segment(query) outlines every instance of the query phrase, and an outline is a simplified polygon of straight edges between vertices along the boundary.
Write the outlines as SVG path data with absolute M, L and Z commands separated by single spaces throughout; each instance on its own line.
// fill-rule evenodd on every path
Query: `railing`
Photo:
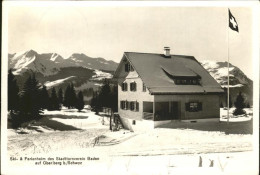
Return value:
M 146 120 L 153 120 L 154 116 L 153 113 L 145 112 L 143 112 L 143 119 Z

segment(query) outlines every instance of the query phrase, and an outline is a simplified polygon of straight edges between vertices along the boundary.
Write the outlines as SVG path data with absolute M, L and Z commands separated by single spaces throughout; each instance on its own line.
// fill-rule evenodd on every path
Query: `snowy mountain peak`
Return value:
M 52 54 L 39 54 L 35 51 L 34 50 L 30 50 L 25 52 L 21 52 L 11 55 L 10 53 L 9 56 L 9 68 L 15 69 L 13 73 L 16 75 L 21 74 L 29 70 L 30 70 L 41 73 L 42 74 L 45 76 L 52 75 L 57 73 L 59 69 L 59 66 L 55 64 L 51 63 L 51 55 L 54 55 Z M 60 56 L 56 54 L 56 57 Z
M 56 53 L 44 53 L 40 54 L 33 50 L 28 50 L 30 51 L 21 52 L 13 54 L 8 54 L 9 62 L 8 64 L 10 68 L 14 69 L 14 74 L 18 75 L 30 70 L 41 73 L 45 76 L 53 75 L 59 72 L 61 68 L 70 67 L 86 67 L 90 69 L 95 69 L 113 71 L 115 70 L 118 64 L 112 61 L 108 61 L 102 58 L 93 58 L 89 57 L 83 53 L 75 53 L 71 55 L 68 59 L 64 59 L 63 57 Z
M 234 86 L 240 86 L 240 87 L 251 82 L 251 80 L 237 67 L 231 64 L 229 64 L 229 71 L 228 70 L 227 62 L 220 62 L 208 60 L 205 60 L 201 62 L 201 64 L 211 75 L 215 80 L 223 86 L 221 87 L 225 87 L 226 84 L 227 86 L 227 82 L 228 72 L 229 72 L 230 80 L 230 84 Z
M 62 58 L 63 59 L 61 56 L 56 53 L 53 53 L 51 56 L 50 60 L 53 61 L 57 61 L 57 58 Z

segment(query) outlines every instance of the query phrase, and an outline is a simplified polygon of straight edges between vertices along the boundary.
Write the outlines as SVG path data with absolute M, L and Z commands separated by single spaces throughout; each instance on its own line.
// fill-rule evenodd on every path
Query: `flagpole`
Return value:
M 229 96 L 229 26 L 228 29 L 228 35 L 227 33 L 228 37 L 228 61 L 227 65 L 228 69 L 228 81 L 227 96 L 227 123 L 229 126 L 229 105 L 230 101 Z M 228 25 L 229 23 L 229 16 L 228 18 Z
M 229 18 L 228 27 L 229 25 L 228 29 L 227 33 L 228 32 L 227 36 L 228 34 L 227 38 L 228 36 L 228 64 L 227 62 L 228 66 L 227 64 L 228 70 L 227 69 L 228 73 L 228 81 L 227 85 L 228 83 L 227 94 L 227 126 L 228 126 L 227 128 L 229 129 L 229 122 L 230 118 L 229 114 L 230 106 L 229 108 L 230 104 L 230 100 L 229 97 L 230 93 L 230 89 L 229 74 L 229 55 L 230 57 L 229 52 L 229 28 L 235 31 L 239 32 L 238 25 L 235 18 L 234 17 L 231 13 L 229 9 L 228 7 L 228 14 L 229 12 L 228 17 L 229 15 L 228 20 Z
M 230 105 L 229 92 L 229 28 L 228 30 L 228 64 L 227 62 L 228 66 L 227 65 L 228 69 L 228 85 L 227 92 L 228 90 L 227 95 L 228 95 L 227 100 L 228 98 L 227 103 L 228 108 L 227 113 L 227 122 L 229 125 L 229 105 L 230 107 L 229 103 Z

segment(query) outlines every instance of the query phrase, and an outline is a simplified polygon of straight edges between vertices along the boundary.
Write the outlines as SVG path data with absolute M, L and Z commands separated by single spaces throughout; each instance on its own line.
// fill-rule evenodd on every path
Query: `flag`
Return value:
M 235 18 L 231 13 L 229 9 L 229 27 L 233 30 L 239 32 L 238 25 Z

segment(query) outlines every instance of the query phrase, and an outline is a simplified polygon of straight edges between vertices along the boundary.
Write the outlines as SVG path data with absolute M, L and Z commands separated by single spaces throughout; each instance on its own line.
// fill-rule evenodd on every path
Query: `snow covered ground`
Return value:
M 222 174 L 257 174 L 255 168 L 256 162 L 251 160 L 255 158 L 254 157 L 251 134 L 226 134 L 220 130 L 225 124 L 224 119 L 219 123 L 177 123 L 175 126 L 159 128 L 145 132 L 131 132 L 127 130 L 121 130 L 117 132 L 111 132 L 109 129 L 109 118 L 104 118 L 104 126 L 102 123 L 103 118 L 86 109 L 81 112 L 77 112 L 77 110 L 63 108 L 62 111 L 44 111 L 46 126 L 36 126 L 39 131 L 30 132 L 28 128 L 25 134 L 17 134 L 17 131 L 9 130 L 8 143 L 8 155 L 14 157 L 24 156 L 33 158 L 40 157 L 45 157 L 46 159 L 50 157 L 84 157 L 85 159 L 81 165 L 53 165 L 49 166 L 43 165 L 35 165 L 35 161 L 9 161 L 8 163 L 10 174 L 18 172 L 22 170 L 28 174 L 34 174 L 35 172 L 45 174 L 54 174 L 58 172 L 64 174 L 84 174 L 89 171 L 92 174 L 184 174 Z M 60 131 L 62 130 L 48 128 L 47 121 L 60 123 L 64 125 L 74 127 L 70 130 Z M 235 122 L 239 118 L 231 118 L 230 122 L 234 124 L 229 127 L 237 127 L 244 123 L 249 124 L 249 121 L 241 122 Z M 203 168 L 198 167 L 200 155 L 202 159 Z M 95 157 L 99 160 L 88 160 L 88 157 Z M 213 160 L 213 167 L 209 167 L 210 160 Z M 226 110 L 221 109 L 221 114 L 224 115 Z M 215 128 L 212 130 L 207 130 L 207 128 Z M 28 173 L 25 167 L 28 167 Z
M 54 81 L 49 82 L 51 81 L 44 82 L 46 83 L 44 85 L 49 89 L 55 86 L 57 86 L 62 83 L 63 83 L 68 80 L 75 77 L 76 76 L 71 76 L 63 79 L 59 79 Z
M 235 116 L 234 117 L 233 112 L 235 109 L 233 106 L 231 109 L 230 107 L 229 113 L 229 122 L 237 122 L 248 121 L 252 119 L 253 119 L 253 109 L 251 108 L 245 108 L 244 110 L 246 111 L 246 115 L 241 115 Z M 225 122 L 227 122 L 228 120 L 227 113 L 227 109 L 221 108 L 220 109 L 220 121 Z
M 95 69 L 97 70 L 94 71 L 95 75 L 93 75 L 91 80 L 101 80 L 106 79 L 104 78 L 111 79 L 112 78 L 112 74 Z

